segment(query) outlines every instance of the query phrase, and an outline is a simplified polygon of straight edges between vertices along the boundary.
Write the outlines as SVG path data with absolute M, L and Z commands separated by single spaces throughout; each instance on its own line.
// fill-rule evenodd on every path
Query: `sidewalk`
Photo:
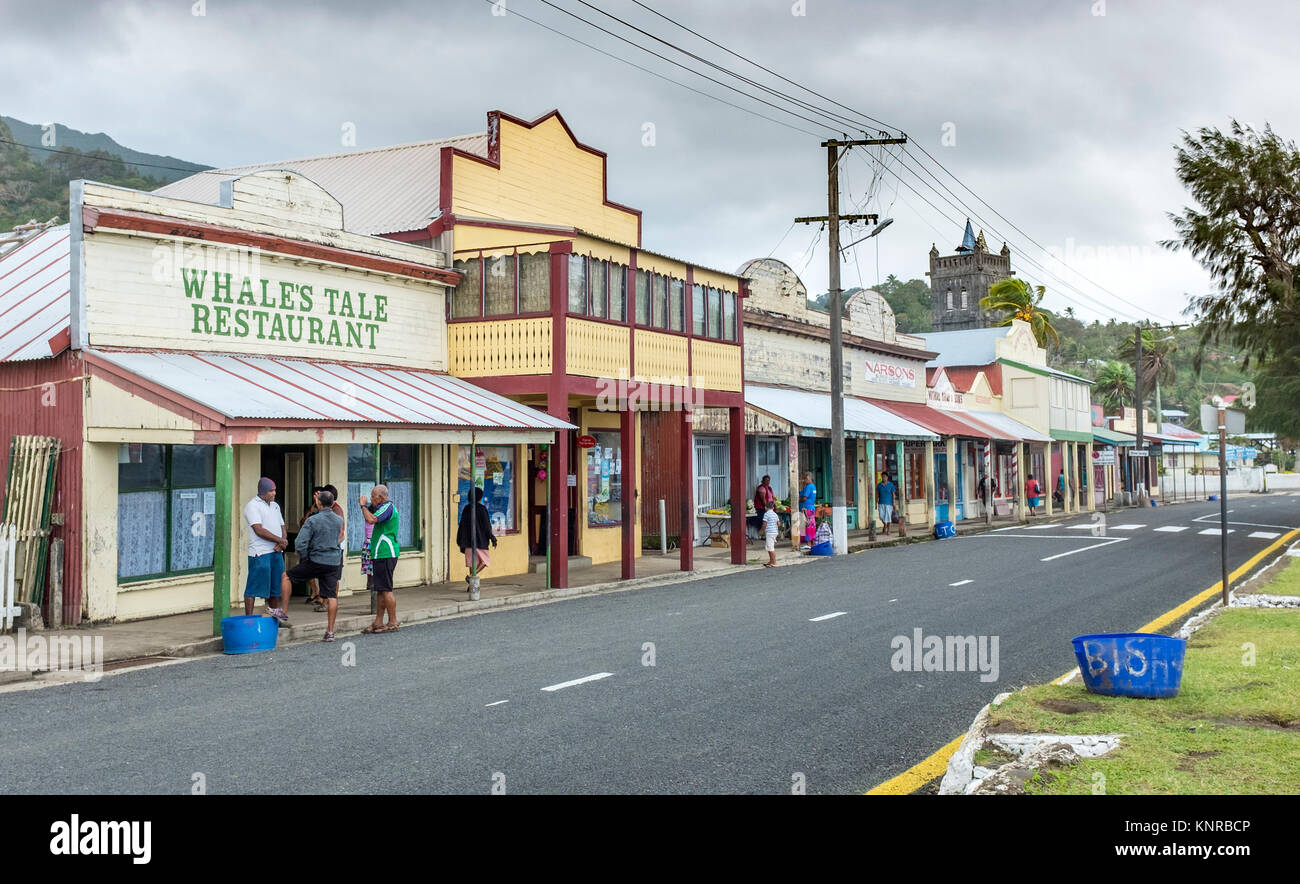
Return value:
M 482 578 L 479 601 L 470 601 L 463 581 L 397 589 L 399 622 L 404 625 L 478 613 L 508 606 L 526 606 L 579 596 L 691 581 L 756 568 L 767 558 L 760 540 L 749 540 L 746 565 L 731 565 L 728 547 L 696 547 L 694 571 L 680 572 L 678 550 L 664 556 L 646 549 L 636 563 L 637 576 L 630 580 L 620 580 L 621 563 L 612 562 L 570 572 L 571 586 L 563 589 L 547 589 L 545 572 Z M 103 635 L 105 669 L 160 660 L 221 652 L 222 640 L 211 635 L 211 612 L 202 611 L 120 623 L 91 624 L 78 628 L 39 631 L 45 638 Z M 279 644 L 319 640 L 325 632 L 326 617 L 295 597 L 288 610 L 291 627 L 280 631 Z M 361 592 L 340 599 L 335 631 L 340 636 L 358 633 L 372 622 L 369 594 Z M 865 530 L 849 532 L 849 552 L 934 539 L 925 526 L 913 526 L 906 536 L 880 534 L 871 542 Z M 957 523 L 958 534 L 963 535 L 1019 524 L 1014 518 L 1000 517 L 989 526 L 981 519 Z M 787 541 L 777 545 L 778 566 L 798 565 L 821 560 L 792 549 Z M 25 673 L 5 673 L 0 682 L 13 681 L 8 676 L 31 677 Z M 1059 514 L 1038 519 L 1049 523 L 1067 517 Z M 242 603 L 230 613 L 243 614 Z

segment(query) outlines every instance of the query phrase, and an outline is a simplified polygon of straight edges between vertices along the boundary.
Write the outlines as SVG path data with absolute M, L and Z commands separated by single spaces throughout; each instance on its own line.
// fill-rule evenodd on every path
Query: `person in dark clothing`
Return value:
M 475 553 L 477 553 L 477 571 L 480 575 L 490 564 L 488 545 L 497 546 L 497 538 L 493 532 L 487 508 L 481 503 L 484 493 L 482 488 L 473 488 L 473 503 L 465 506 L 461 513 L 456 540 L 459 548 L 465 555 L 466 568 L 472 571 Z M 466 581 L 469 582 L 473 574 L 466 574 Z

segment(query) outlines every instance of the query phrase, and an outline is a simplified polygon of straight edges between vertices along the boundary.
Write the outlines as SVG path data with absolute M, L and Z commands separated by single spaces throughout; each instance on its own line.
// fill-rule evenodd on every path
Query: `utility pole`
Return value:
M 839 211 L 838 180 L 838 163 L 851 147 L 907 143 L 905 137 L 893 138 L 829 140 L 821 144 L 827 151 L 828 189 L 828 216 L 796 218 L 796 223 L 826 222 L 829 233 L 829 295 L 831 350 L 831 469 L 833 552 L 837 555 L 847 554 L 847 505 L 845 475 L 845 447 L 843 405 L 843 357 L 839 230 L 840 221 L 854 222 L 858 220 L 879 222 L 876 214 L 842 216 Z
M 1142 327 L 1140 323 L 1135 326 L 1135 383 L 1134 387 L 1136 404 L 1136 442 L 1135 451 L 1140 452 L 1139 459 L 1142 465 L 1142 483 L 1136 483 L 1134 491 L 1136 500 L 1139 506 L 1144 503 L 1143 499 L 1147 477 L 1147 456 L 1145 458 L 1142 378 L 1143 370 Z

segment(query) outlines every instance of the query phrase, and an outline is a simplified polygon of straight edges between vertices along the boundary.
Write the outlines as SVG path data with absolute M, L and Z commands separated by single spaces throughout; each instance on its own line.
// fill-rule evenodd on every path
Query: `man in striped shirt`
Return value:
M 372 577 L 372 586 L 376 593 L 376 620 L 361 632 L 365 634 L 383 633 L 398 630 L 398 625 L 393 580 L 399 552 L 399 513 L 390 499 L 387 487 L 381 484 L 373 487 L 368 500 L 364 495 L 359 499 L 364 520 L 373 526 L 370 550 L 373 570 Z M 387 613 L 387 624 L 383 621 Z

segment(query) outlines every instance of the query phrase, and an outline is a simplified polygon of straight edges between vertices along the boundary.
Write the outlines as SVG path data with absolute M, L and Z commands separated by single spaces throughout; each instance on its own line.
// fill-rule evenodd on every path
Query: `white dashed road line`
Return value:
M 1040 559 L 1041 562 L 1048 562 L 1056 559 L 1099 548 L 1119 542 L 1123 542 L 1129 538 L 1115 538 L 1070 551 L 1050 556 Z
M 486 704 L 484 708 L 489 708 L 498 705 L 504 704 L 509 702 L 509 700 L 503 700 L 499 701 L 496 701 L 492 703 Z
M 1188 526 L 1161 526 L 1154 529 L 1154 531 L 1158 532 L 1179 533 L 1188 530 Z
M 960 581 L 948 584 L 952 587 L 956 587 L 968 584 L 973 582 L 973 579 L 966 579 Z
M 614 673 L 602 672 L 569 681 L 548 686 L 541 689 L 542 691 L 551 692 L 558 691 L 570 687 L 610 677 Z
M 1221 536 L 1222 531 L 1218 528 L 1208 528 L 1198 532 L 1199 535 Z M 1235 529 L 1228 529 L 1226 533 L 1230 534 L 1235 532 Z
M 810 618 L 809 622 L 819 622 L 824 621 L 845 615 L 848 612 L 843 612 L 841 611 L 819 616 L 820 617 Z
M 1123 525 L 1107 526 L 1106 531 L 1123 531 L 1136 530 L 1145 527 L 1145 524 L 1121 524 Z
M 1249 534 L 1248 538 L 1265 539 L 1274 539 L 1282 535 L 1278 532 L 1258 531 Z

